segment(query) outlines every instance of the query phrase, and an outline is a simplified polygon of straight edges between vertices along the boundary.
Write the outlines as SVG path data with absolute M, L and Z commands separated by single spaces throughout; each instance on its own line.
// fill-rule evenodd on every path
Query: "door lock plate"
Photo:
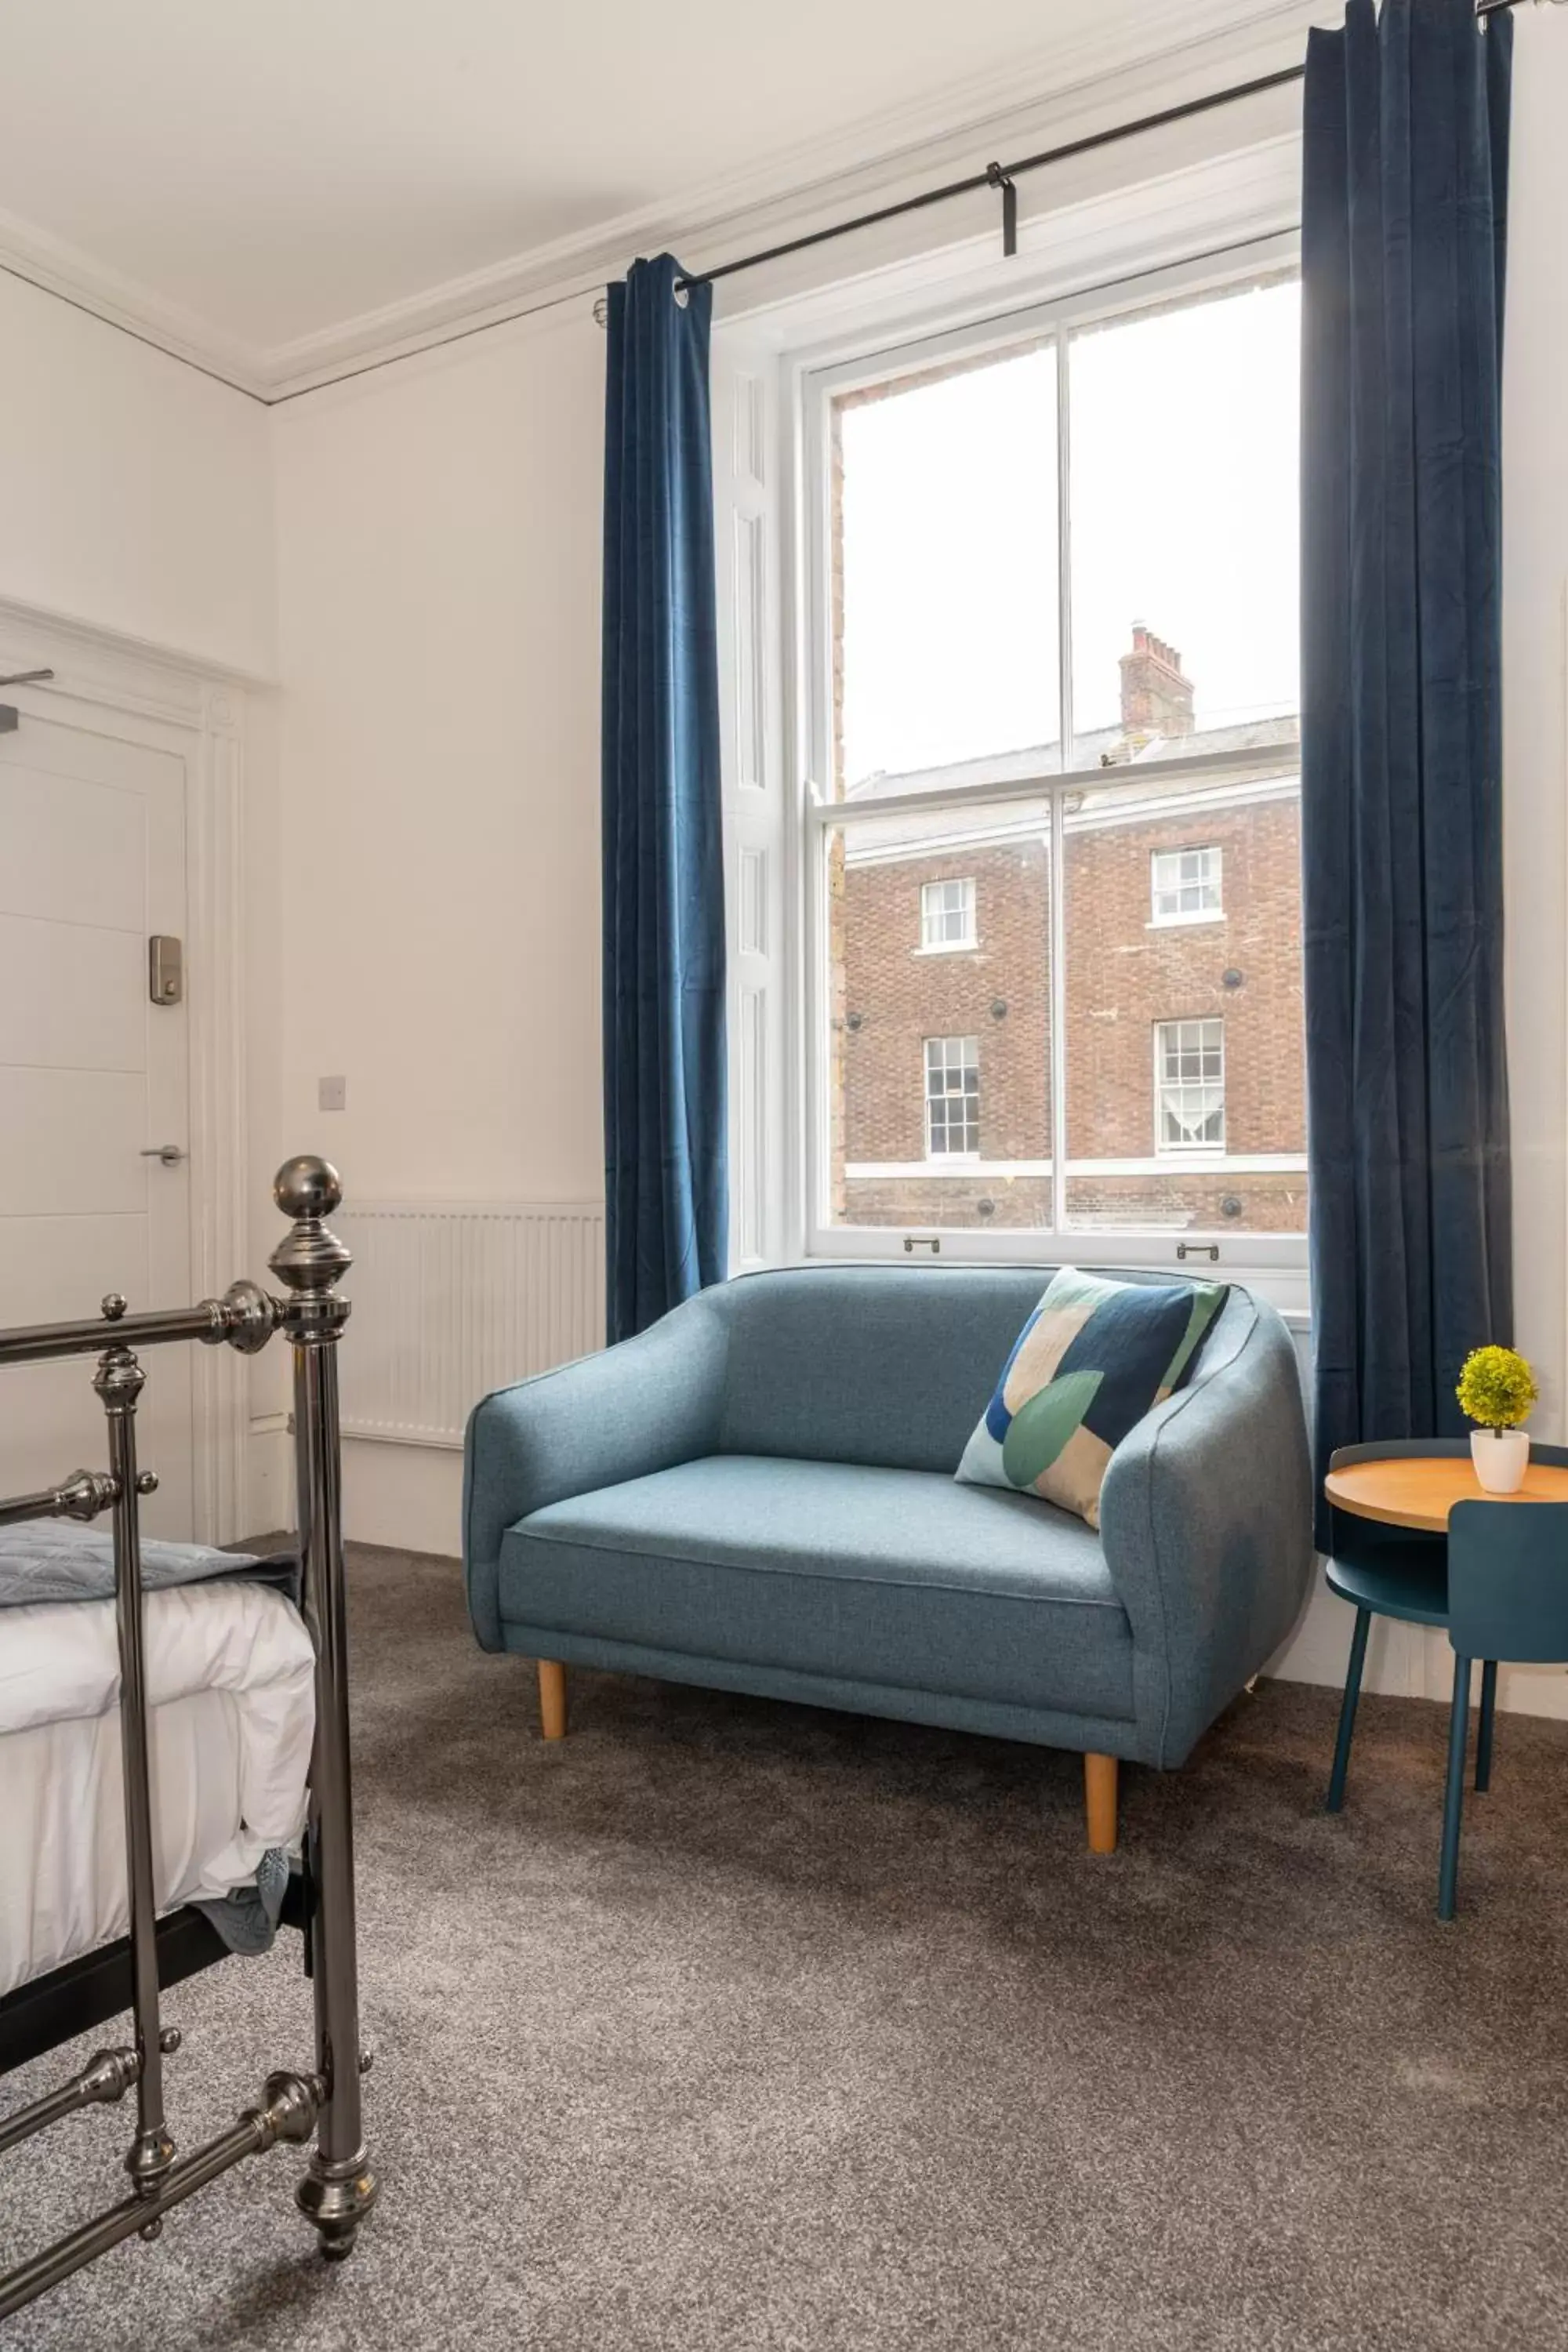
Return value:
M 153 935 L 149 940 L 149 994 L 153 1004 L 166 1007 L 177 1004 L 183 1000 L 183 945 L 180 938 L 171 935 Z

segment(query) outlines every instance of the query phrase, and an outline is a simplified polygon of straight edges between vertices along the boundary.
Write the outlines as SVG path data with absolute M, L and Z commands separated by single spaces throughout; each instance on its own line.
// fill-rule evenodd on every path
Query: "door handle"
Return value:
M 163 1165 L 172 1167 L 185 1160 L 188 1155 L 182 1148 L 173 1144 L 166 1144 L 159 1147 L 148 1147 L 142 1150 L 139 1156 L 156 1159 Z

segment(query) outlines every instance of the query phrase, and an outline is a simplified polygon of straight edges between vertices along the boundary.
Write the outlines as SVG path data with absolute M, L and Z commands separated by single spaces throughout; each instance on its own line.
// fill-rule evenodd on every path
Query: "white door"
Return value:
M 185 933 L 184 764 L 174 755 L 23 709 L 16 731 L 0 737 L 0 1327 L 95 1316 L 104 1293 L 120 1290 L 133 1311 L 190 1303 L 189 1160 L 165 1165 L 149 1152 L 187 1145 L 187 1012 L 150 1002 L 148 936 Z M 105 1431 L 89 1356 L 49 1365 L 0 1369 L 0 1495 L 48 1487 L 77 1466 L 107 1466 Z M 162 1482 L 143 1514 L 149 1532 L 184 1538 L 192 1532 L 192 1380 L 188 1345 L 149 1349 L 139 1423 L 140 1459 Z

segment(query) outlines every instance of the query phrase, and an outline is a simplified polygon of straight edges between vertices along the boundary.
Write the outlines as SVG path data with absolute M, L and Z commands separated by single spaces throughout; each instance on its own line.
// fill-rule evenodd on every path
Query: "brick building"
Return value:
M 1193 689 L 1174 649 L 1140 625 L 1121 662 L 1121 727 L 1077 743 L 1075 763 L 1106 768 L 1106 785 L 1062 796 L 1066 1207 L 1079 1225 L 1302 1232 L 1306 1223 L 1298 761 L 1291 721 L 1194 733 Z M 1046 798 L 973 810 L 903 811 L 860 822 L 837 843 L 829 875 L 834 1046 L 833 1215 L 847 1223 L 1018 1227 L 1050 1223 L 1053 1202 L 1051 805 Z M 995 760 L 849 785 L 855 803 L 1045 774 L 1058 762 L 1054 745 Z M 1191 787 L 1139 780 L 1141 762 L 1256 749 L 1256 772 Z

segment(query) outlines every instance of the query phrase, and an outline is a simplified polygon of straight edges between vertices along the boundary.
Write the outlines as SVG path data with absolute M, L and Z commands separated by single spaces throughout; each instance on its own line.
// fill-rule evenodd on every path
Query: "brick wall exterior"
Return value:
M 847 1177 L 847 1166 L 925 1162 L 924 1041 L 932 1036 L 974 1036 L 979 1049 L 982 1163 L 1040 1160 L 1050 1157 L 1049 862 L 1043 832 L 1026 838 L 860 861 L 836 850 L 833 876 L 835 1097 L 840 1107 L 834 1137 L 834 1213 L 852 1223 L 1021 1226 L 1049 1222 L 1051 1186 L 1047 1175 L 966 1170 L 945 1175 Z M 1299 806 L 1291 798 L 1186 812 L 1065 835 L 1068 1154 L 1071 1160 L 1148 1159 L 1156 1153 L 1153 1024 L 1163 1020 L 1218 1016 L 1225 1022 L 1226 1153 L 1237 1156 L 1304 1152 Z M 1197 1169 L 1172 1160 L 1158 1174 L 1069 1176 L 1069 1212 L 1094 1224 L 1152 1223 L 1289 1232 L 1305 1228 L 1303 1174 Z M 1154 849 L 1217 845 L 1224 853 L 1220 919 L 1173 926 L 1152 923 L 1151 857 Z M 976 947 L 945 953 L 921 952 L 921 883 L 965 877 L 975 882 Z
M 1160 1021 L 1217 1016 L 1225 1021 L 1226 1149 L 1239 1156 L 1304 1152 L 1299 803 L 1291 797 L 1090 832 L 1068 832 L 1066 838 L 1068 1152 L 1071 1158 L 1143 1157 L 1155 1150 L 1152 1028 Z M 1202 845 L 1221 848 L 1223 915 L 1218 920 L 1156 926 L 1151 919 L 1151 860 L 1153 851 Z M 1239 985 L 1226 985 L 1226 972 L 1240 974 Z
M 1037 1160 L 1049 1154 L 1049 953 L 1048 862 L 1045 844 L 1037 838 L 1005 846 L 973 849 L 887 864 L 847 863 L 845 881 L 846 1157 L 849 1162 L 921 1160 L 925 1155 L 923 1041 L 935 1036 L 974 1035 L 982 1068 L 982 1155 L 988 1160 Z M 921 893 L 923 881 L 968 876 L 975 882 L 977 947 L 970 951 L 926 952 L 921 948 Z

